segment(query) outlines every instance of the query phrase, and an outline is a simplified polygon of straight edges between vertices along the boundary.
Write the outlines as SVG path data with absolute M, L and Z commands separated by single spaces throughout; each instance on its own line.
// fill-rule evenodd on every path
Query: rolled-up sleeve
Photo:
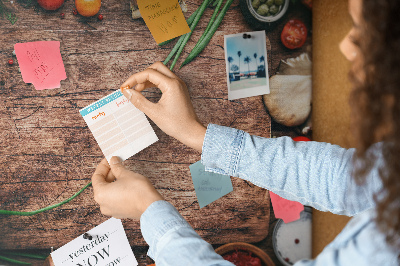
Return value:
M 311 206 L 319 210 L 351 216 L 375 206 L 373 194 L 379 190 L 381 186 L 378 170 L 374 169 L 369 176 L 369 180 L 362 186 L 358 186 L 351 176 L 352 172 L 352 160 L 355 150 L 342 148 L 333 144 L 312 141 L 308 142 L 295 142 L 290 137 L 270 138 L 265 138 L 254 136 L 237 129 L 210 124 L 209 123 L 203 144 L 202 157 L 202 162 L 207 171 L 238 177 L 251 182 L 256 185 L 267 189 L 289 200 L 297 201 L 305 205 Z

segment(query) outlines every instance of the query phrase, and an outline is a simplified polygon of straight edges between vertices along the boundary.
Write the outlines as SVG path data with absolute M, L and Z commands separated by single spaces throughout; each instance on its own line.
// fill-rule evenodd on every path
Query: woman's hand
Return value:
M 194 111 L 185 83 L 172 72 L 164 65 L 160 62 L 157 62 L 142 72 L 137 73 L 133 75 L 126 81 L 122 84 L 121 89 L 123 93 L 136 107 L 147 115 L 162 130 L 167 134 L 175 138 L 184 144 L 201 152 L 205 134 L 206 128 L 202 125 Z M 153 103 L 146 99 L 140 92 L 149 87 L 158 87 L 162 93 L 161 99 L 157 103 Z M 135 87 L 134 89 L 129 89 Z
M 142 175 L 130 171 L 123 166 L 121 160 L 117 157 L 112 157 L 109 165 L 106 159 L 103 159 L 96 169 L 92 177 L 92 184 L 94 191 L 94 200 L 100 205 L 100 209 L 103 214 L 109 216 L 122 219 L 123 218 L 140 219 L 140 217 L 147 208 L 154 202 L 159 200 L 163 200 L 163 198 L 154 187 L 147 178 Z

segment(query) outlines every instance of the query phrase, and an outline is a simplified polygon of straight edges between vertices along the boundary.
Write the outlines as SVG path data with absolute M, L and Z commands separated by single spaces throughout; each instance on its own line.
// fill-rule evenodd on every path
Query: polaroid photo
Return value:
M 265 31 L 255 31 L 224 36 L 225 57 L 226 65 L 228 92 L 228 100 L 232 100 L 242 98 L 268 94 L 270 93 L 269 82 Z

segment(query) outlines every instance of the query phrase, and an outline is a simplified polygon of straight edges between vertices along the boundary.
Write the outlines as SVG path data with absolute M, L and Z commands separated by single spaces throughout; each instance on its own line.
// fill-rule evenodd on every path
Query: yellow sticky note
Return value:
M 141 15 L 149 29 L 155 40 L 158 44 L 173 38 L 190 32 L 190 29 L 185 19 L 179 4 L 177 0 L 137 0 L 138 7 L 140 11 Z

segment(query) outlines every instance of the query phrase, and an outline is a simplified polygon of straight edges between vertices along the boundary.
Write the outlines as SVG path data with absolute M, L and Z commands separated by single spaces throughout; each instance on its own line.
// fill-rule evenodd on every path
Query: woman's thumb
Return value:
M 125 166 L 122 164 L 122 160 L 118 157 L 117 156 L 113 156 L 110 160 L 110 167 L 112 172 L 116 178 L 117 178 L 121 177 L 122 173 L 126 170 Z
M 145 113 L 146 115 L 151 109 L 152 105 L 155 105 L 147 99 L 140 92 L 133 89 L 124 89 L 123 92 L 124 96 L 129 99 L 132 104 L 141 111 Z

